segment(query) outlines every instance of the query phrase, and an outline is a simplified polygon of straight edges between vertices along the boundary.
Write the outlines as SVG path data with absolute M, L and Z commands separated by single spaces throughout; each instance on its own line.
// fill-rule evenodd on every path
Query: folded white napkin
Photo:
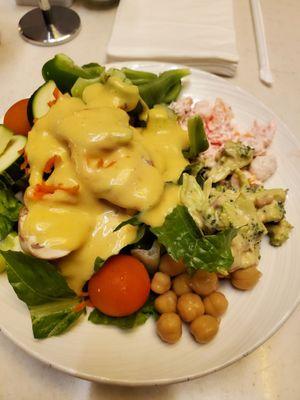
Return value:
M 136 59 L 170 61 L 199 67 L 210 72 L 230 76 L 234 75 L 237 66 L 238 56 L 236 48 L 232 0 L 121 0 L 116 17 L 111 38 L 107 48 L 107 60 L 112 61 Z

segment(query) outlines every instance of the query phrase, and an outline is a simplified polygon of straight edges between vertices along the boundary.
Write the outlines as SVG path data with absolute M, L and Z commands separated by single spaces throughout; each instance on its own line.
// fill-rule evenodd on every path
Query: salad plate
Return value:
M 257 99 L 241 89 L 216 76 L 191 68 L 191 74 L 185 81 L 181 96 L 190 96 L 196 100 L 221 98 L 232 107 L 238 125 L 243 129 L 249 128 L 254 120 L 264 123 L 274 121 L 278 129 L 271 148 L 277 159 L 278 168 L 275 174 L 266 182 L 266 187 L 282 187 L 288 189 L 288 196 L 286 206 L 288 219 L 294 227 L 290 238 L 281 248 L 272 248 L 264 239 L 262 244 L 260 266 L 263 275 L 253 291 L 241 292 L 233 289 L 227 281 L 221 287 L 229 302 L 229 308 L 221 323 L 221 330 L 214 340 L 203 346 L 192 341 L 189 334 L 185 331 L 181 341 L 172 346 L 162 342 L 155 334 L 155 322 L 150 319 L 144 325 L 127 333 L 112 326 L 98 326 L 88 323 L 86 319 L 80 320 L 77 327 L 60 336 L 41 340 L 34 339 L 32 335 L 30 316 L 24 303 L 20 302 L 8 282 L 5 274 L 0 274 L 0 302 L 1 306 L 0 323 L 1 331 L 22 349 L 39 360 L 55 368 L 75 376 L 97 382 L 132 386 L 168 384 L 193 379 L 215 371 L 236 361 L 254 350 L 276 332 L 291 314 L 299 302 L 300 271 L 297 264 L 300 254 L 300 249 L 297 242 L 300 217 L 298 210 L 298 200 L 300 196 L 300 142 L 277 116 Z M 165 63 L 147 62 L 125 62 L 108 65 L 114 67 L 125 67 L 157 73 L 182 66 Z

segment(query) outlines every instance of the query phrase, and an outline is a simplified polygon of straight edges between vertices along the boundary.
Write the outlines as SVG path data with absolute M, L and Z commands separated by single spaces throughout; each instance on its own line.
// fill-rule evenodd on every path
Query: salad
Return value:
M 215 337 L 229 302 L 219 289 L 223 281 L 228 280 L 239 290 L 251 290 L 261 277 L 259 266 L 261 239 L 268 234 L 271 246 L 280 246 L 287 240 L 292 227 L 285 217 L 286 189 L 266 189 L 263 184 L 276 170 L 276 160 L 268 150 L 276 129 L 275 124 L 262 125 L 257 122 L 246 132 L 240 132 L 231 109 L 222 100 L 194 102 L 190 97 L 177 100 L 183 85 L 183 79 L 190 73 L 188 69 L 173 69 L 159 74 L 129 69 L 107 69 L 94 62 L 78 67 L 67 55 L 59 54 L 42 66 L 44 82 L 29 98 L 19 101 L 8 110 L 0 128 L 0 271 L 5 273 L 17 296 L 29 307 L 34 338 L 41 339 L 64 333 L 86 315 L 91 323 L 129 329 L 142 325 L 150 316 L 156 320 L 157 333 L 162 340 L 171 344 L 176 343 L 182 335 L 182 323 L 188 324 L 191 334 L 198 343 L 207 343 Z

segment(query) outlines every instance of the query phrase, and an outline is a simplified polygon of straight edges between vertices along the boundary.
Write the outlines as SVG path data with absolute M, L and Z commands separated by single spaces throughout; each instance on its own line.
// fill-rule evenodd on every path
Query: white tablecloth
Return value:
M 186 399 L 197 400 L 276 400 L 300 400 L 300 307 L 291 318 L 273 337 L 253 353 L 228 368 L 195 381 L 162 387 L 142 388 L 130 388 L 106 386 L 85 381 L 63 374 L 33 359 L 18 348 L 0 333 L 0 400 L 7 400 L 97 400 L 101 399 L 110 400 L 182 400 Z M 289 126 L 296 134 L 300 135 L 300 76 L 299 72 L 300 56 L 299 50 L 300 30 L 295 28 L 299 25 L 300 5 L 299 0 L 266 0 L 262 1 L 270 53 L 271 64 L 275 79 L 274 87 L 270 89 L 262 85 L 258 78 L 256 50 L 248 1 L 235 0 L 235 13 L 240 61 L 237 76 L 229 81 L 241 86 L 258 97 L 275 111 Z M 94 60 L 102 62 L 114 19 L 115 9 L 97 9 L 84 7 L 84 2 L 78 0 L 75 7 L 81 16 L 83 25 L 81 33 L 74 41 L 56 48 L 42 48 L 33 46 L 22 41 L 17 35 L 17 21 L 28 8 L 17 7 L 13 0 L 0 0 L 0 28 L 2 39 L 0 46 L 0 71 L 1 89 L 0 116 L 7 107 L 21 96 L 29 96 L 40 79 L 41 64 L 58 52 L 65 52 L 81 64 Z

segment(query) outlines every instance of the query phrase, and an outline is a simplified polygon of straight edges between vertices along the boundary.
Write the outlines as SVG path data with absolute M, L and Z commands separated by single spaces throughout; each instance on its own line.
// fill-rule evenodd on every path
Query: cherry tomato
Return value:
M 91 303 L 102 312 L 107 315 L 117 317 L 130 315 L 143 306 L 149 296 L 150 288 L 150 279 L 147 270 L 141 262 L 132 256 L 124 255 L 117 255 L 110 258 L 104 265 L 90 280 L 88 286 L 88 291 Z
M 31 128 L 27 115 L 27 107 L 29 99 L 24 99 L 17 102 L 9 108 L 4 117 L 4 125 L 16 134 L 22 135 L 26 136 Z

